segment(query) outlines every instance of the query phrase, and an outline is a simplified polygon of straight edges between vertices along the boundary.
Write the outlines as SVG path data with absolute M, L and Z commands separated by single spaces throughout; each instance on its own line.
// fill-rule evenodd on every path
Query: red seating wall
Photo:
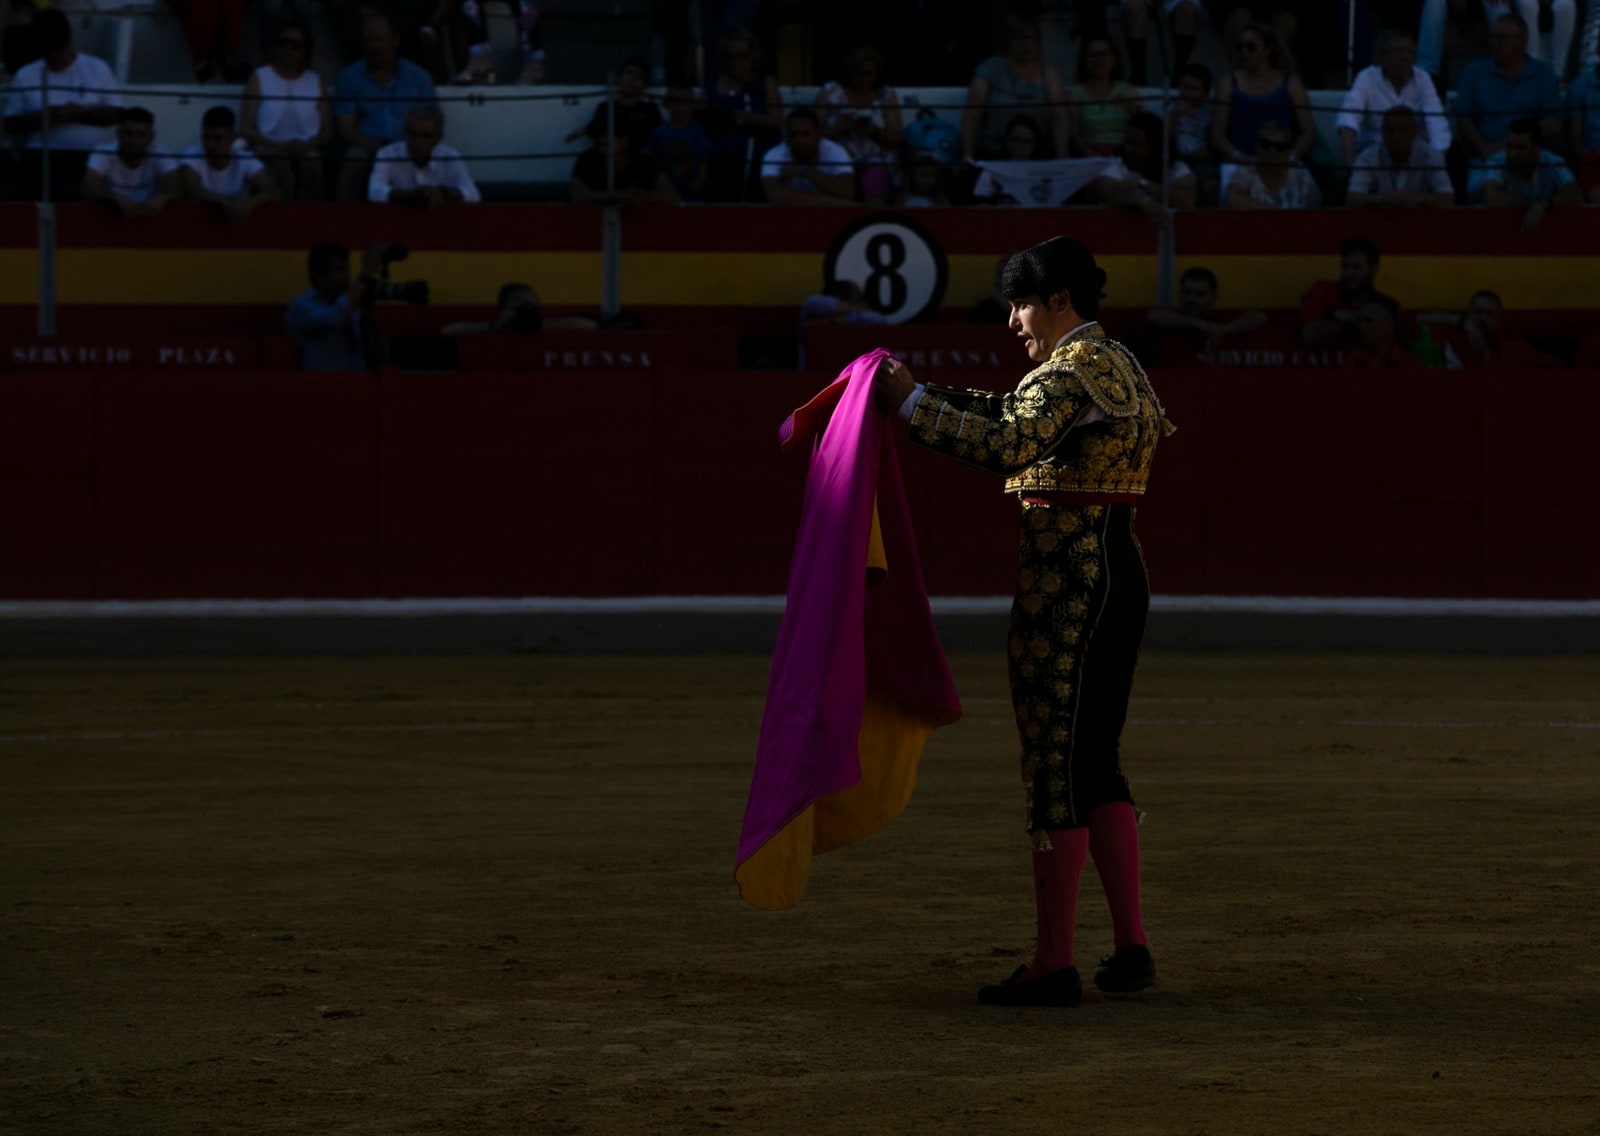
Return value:
M 783 593 L 805 465 L 778 456 L 776 426 L 829 378 L 817 373 L 585 371 L 581 376 L 237 373 L 224 383 L 207 374 L 105 369 L 94 374 L 0 373 L 0 599 L 759 594 Z M 1600 458 L 1584 434 L 1600 414 L 1600 390 L 1582 373 L 1409 375 L 1403 387 L 1381 374 L 1325 371 L 1161 372 L 1155 381 L 1178 432 L 1163 442 L 1138 526 L 1158 593 L 1358 596 L 1592 598 L 1600 573 Z M 937 595 L 1005 594 L 1014 564 L 1014 509 L 993 478 L 906 445 L 901 457 L 929 587 Z M 1538 389 L 1561 414 L 1511 411 L 1494 390 Z M 919 377 L 960 385 L 1002 386 L 1016 375 L 928 370 Z

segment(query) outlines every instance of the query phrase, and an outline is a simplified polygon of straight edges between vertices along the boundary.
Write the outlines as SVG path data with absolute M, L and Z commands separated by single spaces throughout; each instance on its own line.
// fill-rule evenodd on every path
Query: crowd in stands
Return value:
M 974 65 L 959 117 L 912 113 L 890 82 L 889 57 L 869 44 L 850 47 L 807 105 L 789 106 L 763 58 L 761 38 L 746 28 L 725 28 L 700 83 L 668 86 L 663 109 L 650 92 L 651 64 L 638 56 L 616 66 L 613 92 L 567 140 L 589 139 L 569 176 L 572 199 L 611 202 L 767 202 L 792 205 L 1101 204 L 1139 211 L 1160 225 L 1172 208 L 1295 209 L 1347 203 L 1362 207 L 1521 206 L 1530 229 L 1550 207 L 1600 201 L 1600 64 L 1588 39 L 1600 39 L 1600 2 L 1592 6 L 1596 34 L 1577 42 L 1574 0 L 1481 0 L 1489 54 L 1461 68 L 1448 110 L 1434 74 L 1443 26 L 1468 5 L 1424 0 L 1415 35 L 1405 24 L 1378 28 L 1372 62 L 1354 75 L 1327 144 L 1287 37 L 1317 26 L 1321 4 L 1125 2 L 1121 38 L 1112 33 L 1103 1 L 1071 5 L 1079 24 L 1075 71 L 1064 77 L 1046 51 L 1048 22 L 1024 6 L 999 22 L 999 49 Z M 240 63 L 244 0 L 178 4 L 195 54 L 196 76 L 244 80 L 235 144 L 284 199 L 406 202 L 431 206 L 480 199 L 465 157 L 450 147 L 437 82 L 490 80 L 486 0 L 347 0 L 326 5 L 356 58 L 328 82 L 311 67 L 312 32 L 301 0 L 263 1 L 257 11 L 271 58 L 255 69 Z M 90 155 L 113 149 L 132 161 L 136 146 L 117 129 L 126 115 L 132 137 L 153 124 L 125 105 L 109 66 L 72 46 L 72 28 L 62 11 L 31 6 L 30 40 L 40 58 L 17 67 L 5 104 L 5 131 L 22 146 L 16 177 L 22 197 L 39 197 L 47 177 L 54 197 L 103 196 L 106 170 L 89 193 Z M 1196 23 L 1208 10 L 1230 34 L 1231 66 L 1220 75 L 1192 60 Z M 519 80 L 544 78 L 536 7 L 509 0 L 526 63 Z M 1150 30 L 1171 24 L 1170 96 L 1147 90 Z M 41 82 L 49 81 L 49 161 L 42 160 Z M 189 140 L 165 140 L 151 160 L 176 162 Z M 255 200 L 253 173 L 232 196 Z M 179 179 L 176 194 L 193 196 L 194 179 Z M 1367 18 L 1387 6 L 1356 4 Z
M 1154 365 L 1169 367 L 1304 363 L 1384 370 L 1473 370 L 1493 366 L 1516 371 L 1565 367 L 1565 360 L 1503 331 L 1504 305 L 1498 293 L 1485 287 L 1471 293 L 1462 311 L 1405 312 L 1397 301 L 1378 288 L 1382 252 L 1372 239 L 1357 236 L 1341 244 L 1337 277 L 1314 281 L 1301 297 L 1297 319 L 1290 324 L 1262 312 L 1219 308 L 1221 281 L 1209 267 L 1190 267 L 1180 277 L 1176 305 L 1148 311 L 1143 338 L 1131 336 Z M 1600 365 L 1600 334 L 1590 334 L 1578 348 L 1578 366 Z

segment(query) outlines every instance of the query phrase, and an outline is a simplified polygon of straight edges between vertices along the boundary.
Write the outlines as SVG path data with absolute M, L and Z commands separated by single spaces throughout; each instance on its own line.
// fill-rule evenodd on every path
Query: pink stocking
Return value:
M 1115 950 L 1120 951 L 1129 946 L 1147 944 L 1140 913 L 1139 857 L 1135 815 L 1132 806 L 1124 802 L 1115 802 L 1095 808 L 1089 815 L 1089 844 L 1108 902 L 1113 922 Z
M 1074 931 L 1079 882 L 1089 848 L 1089 831 L 1083 827 L 1050 832 L 1053 850 L 1032 852 L 1032 866 L 1035 886 L 1038 940 L 1034 962 L 1023 977 L 1027 980 L 1074 965 Z

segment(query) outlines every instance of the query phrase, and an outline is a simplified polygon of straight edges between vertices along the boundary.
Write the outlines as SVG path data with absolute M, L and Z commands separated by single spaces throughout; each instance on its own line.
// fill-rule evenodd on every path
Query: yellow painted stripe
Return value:
M 285 250 L 76 250 L 62 250 L 58 257 L 58 299 L 61 303 L 110 304 L 281 304 L 308 287 L 304 252 Z M 411 258 L 391 271 L 395 279 L 428 279 L 434 303 L 490 305 L 500 284 L 514 280 L 533 283 L 547 304 L 598 304 L 601 291 L 601 258 L 597 252 L 438 252 L 414 251 Z M 0 303 L 35 303 L 36 293 L 32 252 L 0 252 Z
M 58 300 L 65 304 L 279 304 L 307 287 L 303 253 L 291 250 L 71 249 L 58 255 Z M 664 306 L 795 306 L 822 286 L 822 255 L 754 252 L 623 252 L 621 297 L 628 308 Z M 1595 310 L 1600 307 L 1600 275 L 1589 258 L 1389 256 L 1382 261 L 1379 286 L 1409 308 L 1460 308 L 1475 288 L 1496 289 L 1511 309 Z M 394 272 L 397 279 L 428 279 L 435 303 L 457 305 L 490 304 L 500 283 L 517 279 L 535 285 L 548 305 L 594 307 L 601 301 L 602 261 L 598 252 L 418 251 Z M 1222 281 L 1221 305 L 1226 308 L 1294 308 L 1312 281 L 1333 276 L 1337 260 L 1326 255 L 1232 255 L 1177 258 L 1178 271 L 1200 264 L 1213 270 Z M 1109 280 L 1106 307 L 1137 308 L 1155 302 L 1157 265 L 1153 255 L 1103 257 Z M 950 256 L 945 308 L 964 309 L 988 292 L 995 262 L 989 255 Z M 36 301 L 36 262 L 33 250 L 0 250 L 0 304 L 31 305 Z

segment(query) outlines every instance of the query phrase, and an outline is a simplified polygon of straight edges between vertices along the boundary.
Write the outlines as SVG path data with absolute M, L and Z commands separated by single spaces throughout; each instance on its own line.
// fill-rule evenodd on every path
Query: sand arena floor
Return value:
M 741 905 L 730 875 L 767 668 L 759 656 L 411 658 L 3 662 L 0 673 L 0 1133 L 34 1136 L 152 1133 L 1176 1133 L 1600 1133 L 1600 659 L 1151 653 L 1137 683 L 1125 759 L 1142 806 L 1147 924 L 1161 979 L 1150 993 L 1063 1010 L 994 1010 L 975 1004 L 975 988 L 1010 971 L 1031 947 L 1032 915 L 1009 711 L 998 653 L 953 658 L 968 717 L 933 738 L 910 809 L 882 834 L 817 861 L 809 895 L 793 913 L 762 913 Z M 1091 869 L 1080 918 L 1080 963 L 1109 949 L 1109 922 Z

